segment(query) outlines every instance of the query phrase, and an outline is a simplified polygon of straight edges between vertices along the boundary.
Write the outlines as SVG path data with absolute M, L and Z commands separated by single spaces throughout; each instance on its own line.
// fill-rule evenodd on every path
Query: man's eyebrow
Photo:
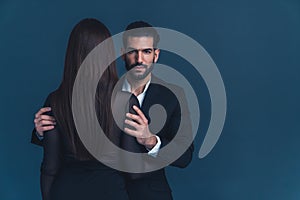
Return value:
M 143 50 L 141 51 L 146 50 L 152 50 L 156 48 L 150 47 L 138 49 L 131 47 L 127 47 L 126 50 Z
M 134 50 L 136 48 L 130 47 L 126 47 L 126 50 Z

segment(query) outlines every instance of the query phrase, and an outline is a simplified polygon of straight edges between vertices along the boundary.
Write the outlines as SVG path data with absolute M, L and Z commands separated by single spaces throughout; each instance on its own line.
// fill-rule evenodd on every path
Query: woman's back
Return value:
M 57 200 L 62 199 L 103 199 L 108 200 L 112 199 L 124 200 L 128 199 L 123 178 L 119 172 L 104 165 L 93 158 L 86 149 L 82 143 L 77 133 L 74 121 L 71 107 L 73 86 L 79 69 L 83 61 L 92 50 L 99 44 L 111 36 L 108 29 L 100 21 L 93 19 L 84 19 L 77 24 L 73 29 L 70 36 L 66 53 L 63 79 L 58 89 L 49 95 L 44 105 L 53 108 L 49 114 L 55 118 L 57 123 L 54 129 L 44 133 L 43 145 L 44 149 L 44 155 L 41 170 L 41 186 L 43 199 L 53 199 Z M 95 98 L 95 108 L 99 122 L 105 133 L 112 136 L 112 116 L 110 107 L 112 91 L 117 80 L 117 74 L 114 62 L 105 69 L 101 69 L 103 73 L 97 87 Z M 113 54 L 113 44 L 107 45 L 107 52 L 102 52 L 108 55 L 101 55 L 101 59 L 106 59 Z
M 52 199 L 56 200 L 63 199 L 70 199 L 74 200 L 78 199 L 99 199 L 112 200 L 116 199 L 120 200 L 124 199 L 124 200 L 128 199 L 123 178 L 119 172 L 113 169 L 108 167 L 95 159 L 91 156 L 89 156 L 85 159 L 77 158 L 72 148 L 68 135 L 62 132 L 58 121 L 57 124 L 53 130 L 45 132 L 43 141 L 44 151 L 44 155 L 41 170 L 41 185 L 44 192 L 44 199 Z M 51 93 L 45 102 L 45 106 L 51 107 Z M 55 118 L 56 116 L 51 112 L 47 113 Z

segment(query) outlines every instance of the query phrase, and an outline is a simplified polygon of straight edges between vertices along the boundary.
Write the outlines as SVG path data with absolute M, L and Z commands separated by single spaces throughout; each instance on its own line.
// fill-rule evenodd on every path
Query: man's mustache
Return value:
M 141 67 L 141 66 L 145 68 L 148 66 L 146 65 L 138 62 L 136 63 L 135 63 L 131 65 L 129 65 L 130 70 L 131 69 L 137 66 Z

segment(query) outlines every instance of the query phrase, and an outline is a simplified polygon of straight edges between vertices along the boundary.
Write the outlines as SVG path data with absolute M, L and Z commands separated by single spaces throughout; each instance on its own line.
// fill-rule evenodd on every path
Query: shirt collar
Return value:
M 124 82 L 122 86 L 122 91 L 124 91 L 132 93 L 131 90 L 131 86 L 126 78 L 125 77 Z M 144 95 L 147 90 L 149 86 L 151 81 L 151 76 L 148 82 L 147 82 L 142 93 L 139 95 Z
M 146 84 L 144 88 L 143 92 L 138 95 L 137 98 L 139 102 L 140 107 L 142 107 L 143 102 L 146 94 L 146 92 L 150 84 L 151 81 L 151 77 L 150 79 Z M 122 91 L 124 91 L 132 93 L 131 91 L 131 87 L 127 79 L 125 79 L 122 87 Z

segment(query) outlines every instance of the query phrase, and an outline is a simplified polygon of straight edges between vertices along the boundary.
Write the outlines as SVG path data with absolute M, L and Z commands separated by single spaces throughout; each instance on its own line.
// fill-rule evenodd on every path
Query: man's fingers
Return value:
M 39 118 L 39 116 L 46 112 L 51 111 L 51 107 L 43 107 L 45 108 L 41 108 L 35 115 L 35 118 Z
M 54 126 L 43 126 L 42 128 L 43 132 L 46 131 L 54 129 Z
M 50 121 L 54 123 L 55 122 L 55 118 L 52 117 L 47 115 L 42 115 L 38 118 L 35 118 L 34 121 L 35 124 L 39 123 L 44 120 L 46 121 Z
M 124 128 L 124 132 L 128 134 L 129 135 L 134 136 L 132 137 L 137 137 L 137 132 L 133 130 L 128 128 Z
M 130 113 L 126 113 L 126 117 L 127 117 L 138 122 L 140 124 L 144 124 L 143 120 L 142 119 L 139 115 L 132 114 Z
M 34 124 L 36 124 L 36 126 L 54 125 L 56 125 L 56 122 L 48 120 L 42 120 L 40 121 Z
M 144 123 L 148 124 L 148 120 L 147 119 L 143 113 L 138 107 L 134 105 L 133 107 L 134 109 L 144 122 Z
M 135 128 L 136 130 L 138 126 L 138 124 L 137 123 L 131 120 L 127 120 L 126 118 L 125 123 L 125 124 L 129 125 Z
M 40 119 L 43 120 L 55 121 L 55 118 L 51 116 L 47 115 L 40 115 Z
M 36 131 L 40 134 L 38 135 L 43 136 L 43 132 L 46 131 L 48 131 L 54 129 L 54 126 L 52 125 L 48 126 L 41 126 L 37 128 L 36 127 Z
M 140 139 L 146 139 L 151 137 L 152 136 L 146 135 L 145 135 L 140 131 L 136 130 L 132 130 L 132 129 L 126 127 L 125 129 L 124 127 L 124 132 L 127 133 L 127 134 Z

